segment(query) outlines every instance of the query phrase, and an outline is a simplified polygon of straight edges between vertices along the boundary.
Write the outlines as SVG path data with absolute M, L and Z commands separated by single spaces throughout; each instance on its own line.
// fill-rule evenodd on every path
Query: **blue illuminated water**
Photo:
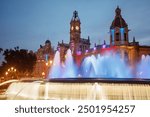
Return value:
M 66 61 L 63 63 L 60 62 L 60 54 L 58 50 L 56 53 L 54 59 L 53 65 L 51 69 L 48 77 L 51 78 L 70 78 L 83 77 L 90 78 L 92 77 L 97 78 L 101 77 L 118 78 L 131 78 L 132 76 L 130 72 L 130 70 L 126 64 L 120 57 L 116 55 L 108 54 L 102 56 L 99 54 L 96 56 L 93 55 L 85 58 L 80 66 L 81 67 L 77 67 L 74 62 L 71 52 L 71 51 L 69 48 L 65 57 L 66 57 Z
M 130 78 L 132 77 L 130 68 L 129 67 L 120 57 L 116 55 L 108 54 L 101 56 L 99 53 L 97 56 L 91 55 L 93 56 L 86 57 L 83 62 L 80 69 L 82 70 L 82 76 L 85 77 L 96 77 L 100 78 L 98 77 L 115 78 Z
M 139 78 L 150 79 L 150 56 L 148 55 L 146 56 L 144 55 L 143 54 L 140 62 L 137 66 L 137 77 Z
M 52 67 L 50 73 L 48 77 L 51 78 L 57 78 L 61 76 L 62 71 L 60 59 L 60 53 L 61 52 L 57 51 L 54 58 Z
M 67 60 L 63 63 L 60 62 L 60 53 L 58 50 L 55 55 L 54 60 L 52 67 L 48 76 L 48 78 L 73 78 L 77 77 L 77 70 L 75 66 L 76 66 L 73 60 L 72 53 L 71 55 L 71 50 L 69 50 L 71 49 L 67 50 L 67 53 L 65 57 L 66 59 Z
M 61 76 L 60 77 L 67 78 L 70 77 L 68 78 L 73 78 L 77 77 L 77 69 L 73 59 L 72 54 L 70 49 L 67 50 L 67 51 L 65 64 L 62 66 L 63 71 Z

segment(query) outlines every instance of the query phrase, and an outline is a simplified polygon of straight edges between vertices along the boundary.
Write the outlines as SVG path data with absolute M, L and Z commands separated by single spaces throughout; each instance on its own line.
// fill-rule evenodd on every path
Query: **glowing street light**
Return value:
M 16 76 L 16 71 L 18 70 L 13 67 L 11 67 L 9 68 L 8 69 L 5 73 L 5 75 L 13 78 Z
M 5 72 L 6 77 L 8 74 L 8 72 Z
M 50 64 L 54 63 L 52 62 L 54 61 L 50 60 Z
M 45 76 L 45 72 L 42 72 L 42 76 Z
M 11 67 L 11 71 L 12 70 L 15 68 Z
M 48 62 L 46 62 L 46 66 L 48 66 Z

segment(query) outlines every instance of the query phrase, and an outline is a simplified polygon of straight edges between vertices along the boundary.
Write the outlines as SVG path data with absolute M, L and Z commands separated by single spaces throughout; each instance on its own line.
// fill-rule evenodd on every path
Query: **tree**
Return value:
M 3 50 L 2 47 L 1 49 L 0 47 L 0 54 Z
M 15 47 L 14 49 L 8 49 L 4 50 L 3 54 L 4 56 L 5 61 L 3 61 L 2 65 L 3 71 L 5 71 L 9 68 L 11 67 L 15 67 L 19 73 L 23 75 L 24 73 L 28 73 L 30 75 L 33 71 L 34 66 L 36 62 L 36 55 L 34 53 L 28 52 L 28 50 L 23 49 L 19 49 L 19 47 Z
M 0 64 L 0 76 L 2 75 L 2 68 Z M 3 52 L 3 49 L 2 48 L 0 48 L 0 54 Z M 0 62 L 2 61 L 0 60 Z M 1 56 L 1 55 L 0 55 Z

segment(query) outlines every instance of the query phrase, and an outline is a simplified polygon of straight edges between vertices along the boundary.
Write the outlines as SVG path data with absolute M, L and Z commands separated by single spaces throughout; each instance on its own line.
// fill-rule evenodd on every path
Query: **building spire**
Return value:
M 133 38 L 133 42 L 135 43 L 135 35 Z
M 77 21 L 80 20 L 78 14 L 79 13 L 75 10 L 73 13 L 72 21 L 73 19 L 73 21 Z
M 75 10 L 73 14 L 74 18 L 77 18 L 78 16 L 78 12 Z
M 104 45 L 106 45 L 106 41 L 104 39 Z
M 121 14 L 121 10 L 118 5 L 115 11 L 116 12 L 116 16 L 120 16 Z

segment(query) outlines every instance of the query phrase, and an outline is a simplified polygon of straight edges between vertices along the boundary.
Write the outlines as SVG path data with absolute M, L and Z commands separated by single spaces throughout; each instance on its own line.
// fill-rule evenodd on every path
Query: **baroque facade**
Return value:
M 134 36 L 132 42 L 129 41 L 129 32 L 128 25 L 124 19 L 123 18 L 121 14 L 121 10 L 118 6 L 115 11 L 115 16 L 111 24 L 110 29 L 110 44 L 106 44 L 104 39 L 104 43 L 101 45 L 96 45 L 96 43 L 94 48 L 87 49 L 86 52 L 82 53 L 76 57 L 76 62 L 80 64 L 80 63 L 84 58 L 85 56 L 89 56 L 95 54 L 95 55 L 100 53 L 101 54 L 102 54 L 107 51 L 111 51 L 112 50 L 119 54 L 125 60 L 126 60 L 129 65 L 134 69 L 135 66 L 137 62 L 141 59 L 142 55 L 150 55 L 150 46 L 141 46 L 135 39 L 135 37 Z
M 141 59 L 142 55 L 150 55 L 150 46 L 141 46 L 138 41 L 137 43 L 134 36 L 132 42 L 129 42 L 129 32 L 130 30 L 128 29 L 128 25 L 124 19 L 123 19 L 121 14 L 121 10 L 118 6 L 115 11 L 115 17 L 110 27 L 110 46 L 116 46 L 118 50 L 121 54 L 121 55 L 124 59 L 125 57 L 129 60 L 129 64 L 132 66 L 136 65 L 137 62 Z
M 121 57 L 126 60 L 129 65 L 134 68 L 137 62 L 141 59 L 142 55 L 150 55 L 150 46 L 142 46 L 136 41 L 134 36 L 132 42 L 129 41 L 129 32 L 128 25 L 124 19 L 123 18 L 121 12 L 121 10 L 118 6 L 115 11 L 115 16 L 111 24 L 110 29 L 110 43 L 106 45 L 105 39 L 103 44 L 99 45 L 95 44 L 95 47 L 91 48 L 90 49 L 91 42 L 90 44 L 90 39 L 89 35 L 87 39 L 81 37 L 81 22 L 77 11 L 73 11 L 73 16 L 70 22 L 70 43 L 65 43 L 62 39 L 62 42 L 58 42 L 57 48 L 60 52 L 60 57 L 62 62 L 65 61 L 65 56 L 68 49 L 71 49 L 75 62 L 79 65 L 80 65 L 81 61 L 87 56 L 99 54 L 102 54 L 108 51 L 112 50 L 120 54 Z M 37 57 L 37 63 L 35 67 L 35 72 L 34 72 L 36 77 L 46 76 L 48 72 L 49 67 L 51 66 L 54 55 L 54 50 L 51 46 L 51 45 L 50 41 L 46 40 L 45 45 L 40 47 L 36 53 Z
M 81 24 L 80 19 L 78 15 L 78 13 L 79 12 L 75 11 L 73 12 L 73 16 L 70 22 L 70 40 L 69 44 L 63 42 L 63 39 L 62 42 L 63 43 L 59 43 L 58 41 L 58 49 L 60 52 L 61 60 L 64 61 L 65 59 L 66 50 L 70 48 L 72 52 L 73 56 L 76 56 L 76 53 L 81 52 L 83 53 L 84 52 L 88 49 L 90 49 L 90 39 L 89 35 L 87 39 L 83 38 L 81 38 Z
M 33 76 L 36 77 L 41 77 L 45 78 L 45 77 L 48 73 L 49 66 L 51 65 L 53 60 L 54 54 L 54 50 L 51 45 L 51 41 L 50 40 L 46 40 L 45 43 L 46 44 L 42 46 L 41 44 L 40 47 L 37 51 L 36 54 L 37 59 L 34 69 Z

